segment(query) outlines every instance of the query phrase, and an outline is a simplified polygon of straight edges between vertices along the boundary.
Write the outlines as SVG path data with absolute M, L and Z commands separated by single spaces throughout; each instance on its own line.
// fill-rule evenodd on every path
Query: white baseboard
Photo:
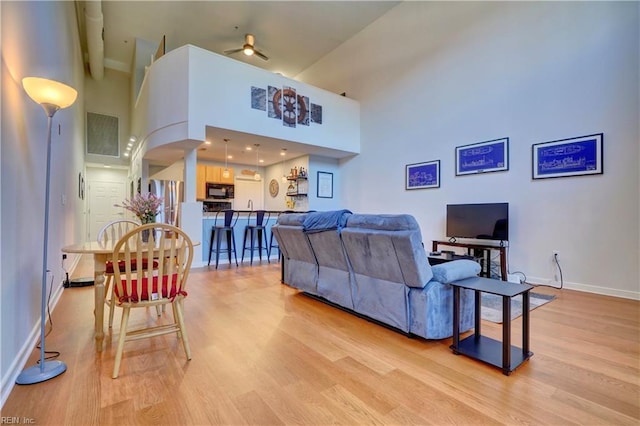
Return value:
M 41 324 L 39 317 L 30 334 L 26 337 L 18 354 L 9 367 L 1 382 L 0 408 L 3 407 L 13 388 L 16 384 L 15 382 L 18 376 L 26 366 L 27 362 L 40 340 Z M 50 311 L 54 312 L 56 306 L 60 299 L 64 288 L 61 281 L 59 285 L 52 295 L 51 301 Z
M 573 290 L 596 294 L 617 297 L 635 300 L 640 300 L 640 292 L 615 289 L 604 287 L 565 281 L 563 287 L 565 289 Z M 528 277 L 527 282 L 533 284 L 547 285 L 559 288 L 560 283 L 547 279 L 549 278 L 532 277 Z

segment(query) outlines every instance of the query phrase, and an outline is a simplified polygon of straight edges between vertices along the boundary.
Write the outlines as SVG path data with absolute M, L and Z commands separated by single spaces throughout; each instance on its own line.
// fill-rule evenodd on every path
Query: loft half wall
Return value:
M 279 152 L 285 147 L 289 158 L 310 154 L 339 159 L 360 154 L 360 106 L 357 101 L 253 66 L 191 45 L 187 45 L 167 53 L 148 68 L 135 104 L 132 122 L 132 132 L 141 142 L 139 158 L 147 159 L 152 164 L 169 165 L 182 158 L 185 152 L 198 148 L 208 160 L 224 161 L 224 152 L 219 149 L 214 153 L 206 153 L 204 147 L 205 140 L 220 146 L 225 138 L 231 140 L 230 150 L 259 143 L 265 166 L 280 161 Z M 255 157 L 246 157 L 245 165 L 255 163 Z M 242 157 L 236 155 L 237 163 L 242 163 Z

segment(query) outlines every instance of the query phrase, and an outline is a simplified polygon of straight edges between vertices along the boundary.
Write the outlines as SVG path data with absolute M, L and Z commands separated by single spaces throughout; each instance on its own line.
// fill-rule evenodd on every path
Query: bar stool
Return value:
M 254 252 L 257 248 L 260 260 L 262 260 L 262 250 L 266 251 L 268 263 L 270 263 L 269 257 L 270 253 L 269 246 L 267 242 L 267 238 L 265 224 L 268 223 L 270 217 L 270 213 L 264 210 L 257 210 L 255 213 L 255 224 L 251 225 L 251 218 L 254 212 L 255 211 L 250 211 L 244 233 L 242 256 L 241 262 L 244 262 L 245 249 L 250 249 L 250 265 L 252 265 Z M 255 247 L 256 238 L 257 236 L 258 248 Z M 249 239 L 250 246 L 247 248 L 247 239 Z M 264 241 L 264 247 L 263 244 L 263 239 Z
M 215 263 L 216 270 L 218 267 L 220 252 L 228 252 L 229 265 L 231 266 L 231 254 L 233 253 L 236 262 L 236 266 L 238 266 L 237 256 L 234 232 L 234 227 L 237 222 L 239 216 L 239 212 L 230 209 L 217 212 L 215 218 L 215 225 L 211 228 L 210 249 L 208 261 L 208 265 L 210 265 L 212 253 L 216 252 Z M 218 225 L 218 217 L 222 212 L 224 215 L 224 223 Z M 221 249 L 221 242 L 224 237 L 226 240 L 226 247 Z

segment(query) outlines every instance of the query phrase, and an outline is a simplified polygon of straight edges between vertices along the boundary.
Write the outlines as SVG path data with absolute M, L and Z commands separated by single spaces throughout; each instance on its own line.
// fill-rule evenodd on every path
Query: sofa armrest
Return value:
M 432 280 L 445 284 L 453 281 L 476 276 L 480 273 L 481 267 L 479 263 L 468 259 L 461 259 L 432 266 L 433 277 Z

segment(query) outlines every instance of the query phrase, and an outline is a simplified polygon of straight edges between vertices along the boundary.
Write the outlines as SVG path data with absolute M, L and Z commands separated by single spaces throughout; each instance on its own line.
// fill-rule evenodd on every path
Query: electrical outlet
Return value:
M 557 250 L 553 250 L 553 256 L 554 260 L 557 258 L 559 258 L 559 251 Z
M 66 254 L 62 254 L 62 260 L 66 260 L 67 258 L 67 254 L 65 253 Z

